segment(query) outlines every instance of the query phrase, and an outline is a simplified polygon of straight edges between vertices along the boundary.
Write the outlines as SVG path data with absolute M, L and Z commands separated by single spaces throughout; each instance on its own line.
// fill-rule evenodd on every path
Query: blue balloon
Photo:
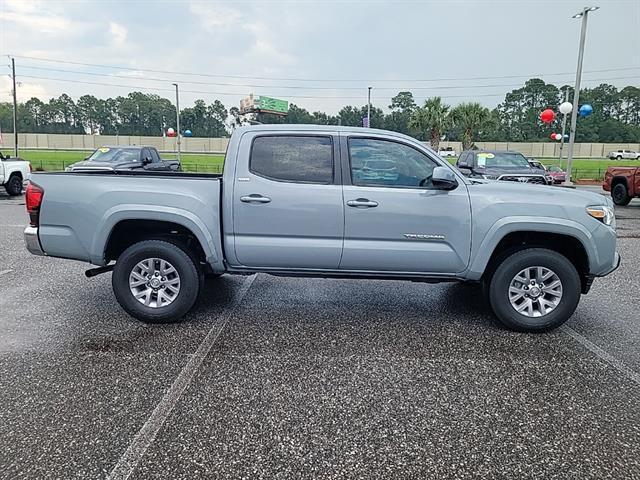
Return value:
M 191 130 L 188 130 L 188 129 L 184 131 L 184 136 L 189 137 L 193 136 L 192 135 L 192 134 Z
M 579 113 L 581 117 L 586 117 L 592 114 L 593 112 L 593 107 L 589 104 L 583 104 L 579 109 Z

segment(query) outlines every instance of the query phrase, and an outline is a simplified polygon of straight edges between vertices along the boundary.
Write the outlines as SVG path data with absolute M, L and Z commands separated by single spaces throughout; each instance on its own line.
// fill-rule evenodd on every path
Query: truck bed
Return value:
M 40 213 L 39 240 L 43 250 L 49 255 L 85 261 L 98 265 L 105 265 L 105 249 L 110 233 L 120 222 L 137 220 L 173 222 L 192 231 L 198 238 L 205 249 L 208 259 L 215 263 L 222 260 L 220 224 L 221 175 L 176 172 L 120 171 L 76 172 L 37 173 L 32 176 L 32 182 L 44 189 L 44 200 Z

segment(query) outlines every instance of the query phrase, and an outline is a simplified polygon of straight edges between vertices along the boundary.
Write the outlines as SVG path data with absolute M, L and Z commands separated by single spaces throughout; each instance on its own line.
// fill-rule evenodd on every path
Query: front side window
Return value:
M 349 150 L 352 181 L 354 185 L 365 186 L 410 187 L 418 188 L 431 186 L 431 179 L 433 171 L 437 164 L 418 150 L 403 144 L 385 140 L 357 138 L 350 138 L 349 143 Z
M 250 171 L 254 174 L 278 181 L 291 182 L 328 184 L 333 181 L 333 154 L 332 141 L 330 137 L 305 136 L 262 136 L 254 139 L 251 152 L 250 163 Z
M 158 153 L 156 149 L 149 149 L 151 156 L 152 162 L 155 163 L 159 163 L 161 160 Z

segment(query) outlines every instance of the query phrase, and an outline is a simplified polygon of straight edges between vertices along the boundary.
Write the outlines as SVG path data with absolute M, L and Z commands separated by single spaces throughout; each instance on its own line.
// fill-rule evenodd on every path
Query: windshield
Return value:
M 136 162 L 139 160 L 139 154 L 140 150 L 135 148 L 117 148 L 101 147 L 94 152 L 88 159 L 88 161 L 103 162 L 115 163 Z
M 529 163 L 525 157 L 521 153 L 498 152 L 491 153 L 485 152 L 477 153 L 477 163 L 478 167 L 529 167 Z

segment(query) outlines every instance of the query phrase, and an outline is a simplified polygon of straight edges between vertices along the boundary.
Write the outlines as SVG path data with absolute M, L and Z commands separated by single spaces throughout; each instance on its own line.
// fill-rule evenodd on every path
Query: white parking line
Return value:
M 255 279 L 256 275 L 252 275 L 245 280 L 238 294 L 219 321 L 213 326 L 190 359 L 178 375 L 169 389 L 162 398 L 148 419 L 133 439 L 131 443 L 112 470 L 108 478 L 110 480 L 127 480 L 135 469 L 182 395 L 190 384 L 195 373 L 200 367 L 235 309 L 243 299 Z
M 13 271 L 10 269 L 6 270 L 4 270 L 0 271 L 0 276 L 11 272 Z
M 585 337 L 567 325 L 563 325 L 560 330 L 566 333 L 590 351 L 609 364 L 632 381 L 639 385 L 640 385 L 640 374 L 634 371 L 622 362 L 611 355 L 593 343 Z

